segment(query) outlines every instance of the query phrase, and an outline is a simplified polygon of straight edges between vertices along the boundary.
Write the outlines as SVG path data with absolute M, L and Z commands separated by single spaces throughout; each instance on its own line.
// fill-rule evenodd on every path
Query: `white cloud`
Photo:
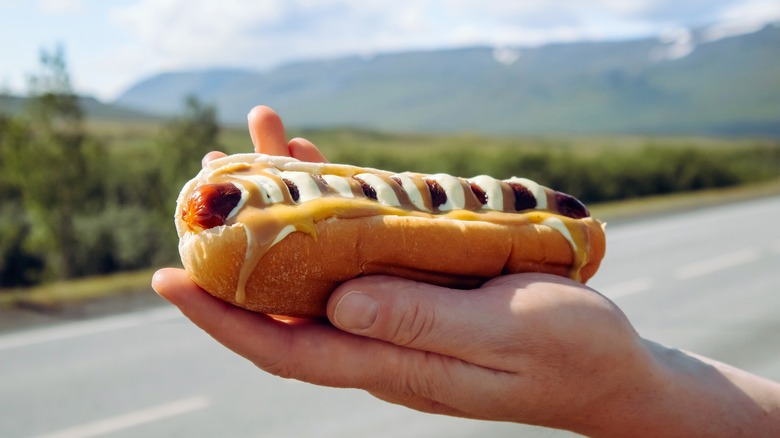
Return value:
M 497 62 L 501 64 L 507 65 L 511 65 L 515 63 L 522 56 L 522 52 L 516 49 L 506 48 L 502 47 L 498 47 L 493 50 L 493 59 Z
M 266 67 L 294 59 L 336 56 L 357 53 L 368 54 L 380 51 L 458 46 L 471 44 L 512 45 L 538 45 L 546 42 L 633 36 L 650 28 L 650 24 L 630 18 L 639 16 L 655 3 L 650 0 L 596 0 L 585 5 L 578 0 L 562 0 L 551 2 L 508 2 L 504 0 L 455 0 L 445 3 L 440 0 L 405 2 L 382 0 L 367 2 L 344 0 L 265 0 L 249 3 L 237 0 L 223 0 L 217 3 L 204 0 L 141 0 L 133 5 L 115 10 L 111 17 L 114 23 L 137 36 L 139 46 L 145 47 L 160 68 L 168 69 L 219 64 Z
M 720 22 L 710 27 L 704 37 L 711 41 L 731 36 L 753 32 L 758 30 L 768 23 L 776 23 L 780 22 L 780 2 L 773 0 L 752 0 L 740 5 L 733 5 L 726 8 L 722 11 Z
M 657 48 L 651 53 L 651 57 L 657 60 L 665 59 L 669 59 L 673 60 L 685 57 L 692 53 L 696 47 L 692 33 L 690 29 L 683 27 L 664 29 L 659 36 L 659 40 L 663 46 Z
M 296 58 L 349 54 L 359 52 L 368 53 L 372 47 L 387 47 L 397 43 L 401 47 L 411 42 L 404 39 L 404 34 L 420 34 L 426 27 L 426 10 L 411 8 L 387 14 L 387 10 L 396 10 L 389 1 L 366 5 L 334 0 L 317 2 L 309 0 L 266 0 L 249 3 L 238 0 L 223 0 L 217 3 L 201 0 L 142 0 L 133 6 L 115 10 L 111 17 L 112 21 L 122 28 L 138 36 L 139 44 L 148 49 L 150 58 L 154 58 L 161 68 L 174 68 L 178 66 L 235 65 L 265 67 Z M 380 9 L 384 2 L 386 9 Z
M 776 23 L 780 22 L 780 2 L 773 0 L 751 0 L 737 4 L 729 5 L 720 11 L 717 22 L 706 29 L 701 37 L 704 42 L 709 42 L 733 36 L 754 32 L 759 30 L 768 23 Z
M 77 13 L 83 11 L 85 6 L 82 0 L 40 0 L 37 5 L 38 9 L 44 14 L 59 15 L 63 15 Z
M 142 0 L 133 6 L 115 11 L 111 16 L 112 21 L 121 27 L 137 35 L 139 44 L 147 49 L 151 58 L 157 58 L 164 68 L 183 64 L 209 64 L 241 61 L 240 55 L 248 55 L 244 51 L 258 42 L 250 35 L 253 28 L 271 25 L 280 19 L 285 8 L 285 2 L 281 0 L 254 1 L 249 8 L 246 2 L 235 0 L 223 0 L 219 2 L 175 0 Z
M 780 3 L 776 0 L 746 0 L 748 1 L 733 2 L 722 9 L 718 17 L 720 21 L 727 22 L 748 23 L 746 22 L 757 23 L 765 23 L 780 20 Z

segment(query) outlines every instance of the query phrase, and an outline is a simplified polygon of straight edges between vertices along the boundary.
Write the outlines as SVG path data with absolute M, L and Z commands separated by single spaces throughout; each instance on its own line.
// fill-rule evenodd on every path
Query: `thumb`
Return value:
M 359 278 L 343 284 L 332 294 L 328 306 L 328 316 L 335 326 L 350 333 L 382 340 L 398 345 L 470 360 L 474 357 L 469 350 L 476 347 L 485 348 L 486 334 L 496 332 L 495 317 L 509 310 L 508 303 L 509 297 L 501 297 L 487 290 L 463 291 L 393 277 L 375 276 Z

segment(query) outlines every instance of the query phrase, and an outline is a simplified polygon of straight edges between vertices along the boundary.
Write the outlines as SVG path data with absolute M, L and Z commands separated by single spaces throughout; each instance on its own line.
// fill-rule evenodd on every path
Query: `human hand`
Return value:
M 216 299 L 194 284 L 183 269 L 162 269 L 152 279 L 155 290 L 218 341 L 271 374 L 327 386 L 361 388 L 383 400 L 426 412 L 481 419 L 511 421 L 567 429 L 594 436 L 688 436 L 693 433 L 709 436 L 738 436 L 732 432 L 765 431 L 780 424 L 780 386 L 715 362 L 640 339 L 618 307 L 594 291 L 571 280 L 543 274 L 519 274 L 497 278 L 474 291 L 455 290 L 391 277 L 363 277 L 344 283 L 332 294 L 327 307 L 328 322 L 276 317 L 246 311 Z M 248 117 L 255 152 L 290 156 L 307 161 L 327 161 L 314 145 L 304 139 L 285 140 L 283 124 L 276 113 L 265 107 L 256 107 Z M 204 157 L 204 163 L 225 154 L 214 152 Z
M 639 392 L 646 388 L 636 376 L 649 374 L 647 357 L 636 335 L 622 314 L 609 301 L 578 283 L 550 275 L 522 274 L 495 279 L 476 291 L 453 290 L 391 277 L 366 277 L 347 282 L 335 291 L 328 304 L 328 316 L 333 325 L 317 321 L 277 319 L 237 308 L 216 299 L 193 284 L 182 270 L 164 270 L 155 275 L 154 287 L 163 297 L 179 307 L 186 316 L 220 342 L 269 373 L 321 385 L 364 389 L 381 399 L 422 411 L 473 418 L 512 421 L 578 430 L 590 419 L 608 414 L 609 408 L 629 396 L 626 385 Z
M 325 156 L 318 150 L 314 144 L 304 138 L 294 138 L 287 141 L 284 126 L 278 114 L 268 106 L 256 106 L 248 113 L 248 123 L 250 135 L 255 152 L 269 155 L 288 156 L 304 161 L 313 162 L 327 162 Z M 204 165 L 209 161 L 225 156 L 224 152 L 214 151 L 205 155 L 203 159 Z
M 614 374 L 639 354 L 638 338 L 622 314 L 609 301 L 581 285 L 562 278 L 532 274 L 496 278 L 477 291 L 452 290 L 390 277 L 361 278 L 344 284 L 333 295 L 327 310 L 333 326 L 319 322 L 276 318 L 244 311 L 216 300 L 192 283 L 183 270 L 163 270 L 154 276 L 154 289 L 220 342 L 271 373 L 324 385 L 364 388 L 380 398 L 420 410 L 460 416 L 563 426 L 556 417 L 571 420 L 610 390 L 605 374 Z M 312 143 L 303 139 L 286 140 L 284 127 L 278 115 L 268 107 L 256 106 L 248 116 L 250 134 L 257 153 L 291 156 L 306 161 L 327 161 Z M 225 154 L 213 152 L 204 157 L 204 163 Z

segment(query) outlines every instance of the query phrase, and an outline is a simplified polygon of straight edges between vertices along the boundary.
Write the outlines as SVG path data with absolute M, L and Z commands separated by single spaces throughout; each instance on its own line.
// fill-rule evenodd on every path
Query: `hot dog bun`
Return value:
M 583 215 L 567 196 L 522 179 L 530 189 L 503 203 L 536 202 L 546 208 L 531 208 L 516 212 L 489 210 L 479 187 L 463 190 L 467 198 L 479 199 L 459 202 L 458 181 L 468 188 L 466 180 L 452 180 L 440 175 L 403 174 L 397 179 L 389 172 L 340 165 L 303 163 L 293 159 L 252 154 L 244 154 L 213 161 L 183 188 L 177 203 L 176 220 L 182 261 L 191 278 L 209 293 L 231 303 L 258 312 L 294 316 L 323 316 L 328 296 L 341 282 L 363 275 L 382 274 L 393 275 L 455 288 L 474 288 L 493 277 L 516 272 L 545 272 L 586 281 L 596 272 L 606 249 L 603 227 L 599 221 Z M 495 198 L 500 196 L 497 187 L 510 194 L 506 182 L 492 186 L 482 176 L 482 187 Z M 218 191 L 212 198 L 208 188 L 223 184 L 240 186 L 237 192 Z M 449 187 L 437 196 L 431 179 Z M 337 190 L 339 177 L 350 183 L 349 191 Z M 387 191 L 396 180 L 406 183 Z M 426 193 L 422 180 L 428 183 L 431 193 Z M 311 185 L 305 174 L 313 175 Z M 409 186 L 413 179 L 418 189 Z M 383 180 L 371 180 L 375 174 Z

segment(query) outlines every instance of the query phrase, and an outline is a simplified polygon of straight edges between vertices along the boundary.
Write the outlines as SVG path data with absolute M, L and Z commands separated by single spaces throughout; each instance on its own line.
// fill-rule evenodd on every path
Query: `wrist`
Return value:
M 611 400 L 603 405 L 602 416 L 593 428 L 586 431 L 591 436 L 645 436 L 662 437 L 685 436 L 731 437 L 744 436 L 766 436 L 780 433 L 780 385 L 715 361 L 640 339 L 642 358 L 619 383 Z
M 665 356 L 664 347 L 636 336 L 631 353 L 615 363 L 612 370 L 602 380 L 606 390 L 591 400 L 589 409 L 578 418 L 570 429 L 576 432 L 593 437 L 616 437 L 631 436 L 635 437 L 654 436 L 664 436 L 658 432 L 663 430 L 662 423 L 668 418 L 664 412 L 669 406 L 668 399 L 673 398 L 674 386 L 670 371 L 665 363 L 669 358 Z

